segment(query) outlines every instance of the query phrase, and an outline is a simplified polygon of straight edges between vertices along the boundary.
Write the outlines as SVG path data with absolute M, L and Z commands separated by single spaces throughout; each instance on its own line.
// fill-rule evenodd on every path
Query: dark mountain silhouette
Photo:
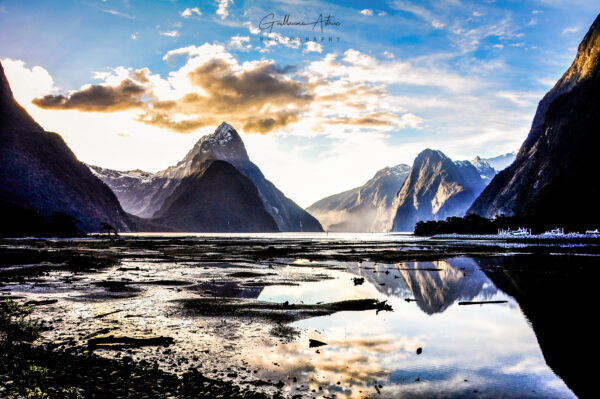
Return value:
M 580 44 L 574 62 L 561 78 L 539 103 L 529 135 L 521 147 L 514 162 L 496 176 L 468 211 L 489 218 L 500 214 L 550 221 L 565 227 L 576 228 L 598 227 L 600 223 L 600 213 L 598 209 L 598 197 L 600 193 L 600 182 L 596 177 L 600 171 L 600 165 L 595 161 L 600 143 L 600 67 L 600 16 L 598 16 Z
M 597 386 L 595 381 L 596 369 L 590 363 L 585 355 L 596 340 L 596 330 L 593 326 L 597 308 L 595 304 L 597 285 L 600 277 L 595 257 L 581 256 L 536 255 L 532 256 L 524 255 L 506 256 L 495 258 L 481 258 L 476 261 L 496 287 L 516 299 L 521 309 L 533 328 L 547 365 L 554 371 L 579 398 L 591 398 L 597 396 Z
M 256 188 L 266 210 L 275 221 L 280 231 L 322 231 L 320 224 L 316 219 L 297 205 L 274 186 L 271 182 L 266 179 L 260 170 L 249 158 L 241 138 L 234 128 L 226 123 L 222 123 L 213 134 L 202 137 L 181 161 L 175 165 L 155 174 L 139 171 L 122 172 L 90 166 L 94 173 L 113 189 L 126 210 L 140 217 L 149 218 L 160 215 L 156 214 L 185 178 L 198 172 L 206 160 L 222 160 L 232 165 L 240 172 L 249 179 Z M 164 217 L 160 217 L 163 221 L 168 222 Z
M 156 213 L 153 222 L 171 227 L 179 231 L 196 232 L 275 232 L 279 231 L 275 222 L 266 210 L 255 186 L 231 164 L 218 160 L 207 160 L 192 174 L 185 177 Z
M 44 131 L 14 99 L 3 69 L 0 63 L 0 214 L 5 214 L 16 207 L 39 213 L 43 219 L 57 212 L 67 215 L 77 220 L 77 227 L 85 231 L 98 231 L 102 222 L 106 222 L 121 230 L 130 230 L 132 226 L 127 214 L 122 209 L 116 197 L 107 185 L 92 174 L 88 168 L 78 160 L 58 134 Z M 3 227 L 10 234 L 11 227 Z

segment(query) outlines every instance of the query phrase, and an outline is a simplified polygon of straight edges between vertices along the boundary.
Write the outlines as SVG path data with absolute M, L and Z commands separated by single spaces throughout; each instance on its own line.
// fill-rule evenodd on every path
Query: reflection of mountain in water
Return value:
M 374 269 L 361 268 L 357 272 L 363 276 L 381 292 L 389 296 L 406 297 L 412 297 L 417 300 L 417 304 L 421 310 L 429 315 L 442 312 L 458 300 L 471 300 L 479 295 L 488 298 L 495 294 L 497 290 L 483 272 L 479 270 L 475 261 L 470 258 L 453 258 L 445 261 L 425 262 L 405 262 L 395 265 L 376 265 Z
M 497 287 L 517 300 L 524 314 L 530 321 L 547 364 L 554 372 L 560 376 L 571 390 L 580 398 L 596 397 L 595 366 L 590 366 L 590 361 L 594 362 L 596 358 L 591 358 L 592 347 L 596 347 L 597 331 L 591 324 L 597 309 L 597 285 L 600 275 L 597 258 L 592 256 L 518 255 L 508 257 L 484 258 L 477 261 Z M 503 266 L 502 270 L 485 268 L 498 265 Z

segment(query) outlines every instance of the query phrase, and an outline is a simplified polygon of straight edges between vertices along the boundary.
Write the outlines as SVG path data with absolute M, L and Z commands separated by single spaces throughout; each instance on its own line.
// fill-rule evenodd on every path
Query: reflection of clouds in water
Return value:
M 517 363 L 509 364 L 502 367 L 502 372 L 506 374 L 512 374 L 537 373 L 541 374 L 547 371 L 547 366 L 543 359 L 539 357 L 528 357 L 519 359 Z
M 288 287 L 278 292 L 279 298 L 293 298 L 314 301 L 377 297 L 384 293 L 394 309 L 392 313 L 358 312 L 344 312 L 330 316 L 304 320 L 293 325 L 310 331 L 295 343 L 272 350 L 261 361 L 267 369 L 274 362 L 283 365 L 278 371 L 282 376 L 300 374 L 298 383 L 310 384 L 311 389 L 321 387 L 330 394 L 334 393 L 339 397 L 362 397 L 375 394 L 374 382 L 383 385 L 381 398 L 409 397 L 462 397 L 473 394 L 473 388 L 491 397 L 500 392 L 507 392 L 506 397 L 521 397 L 546 381 L 556 379 L 545 363 L 530 327 L 514 304 L 514 300 L 498 290 L 471 258 L 454 258 L 447 261 L 423 262 L 405 262 L 389 265 L 367 262 L 347 264 L 349 272 L 365 277 L 365 284 L 354 287 L 348 273 L 327 270 L 335 279 L 299 287 Z M 511 304 L 478 306 L 458 306 L 458 300 L 484 300 L 507 299 Z M 308 348 L 307 337 L 316 338 L 329 344 L 318 353 Z M 562 383 L 549 390 L 559 397 L 570 397 Z M 404 302 L 404 297 L 415 297 L 422 303 Z M 423 355 L 414 354 L 417 347 L 423 347 Z
M 307 339 L 303 338 L 291 344 L 279 345 L 276 350 L 272 350 L 257 351 L 262 354 L 249 360 L 251 364 L 260 368 L 273 369 L 282 378 L 288 376 L 307 377 L 312 388 L 316 389 L 320 386 L 348 397 L 363 397 L 366 387 L 370 386 L 374 392 L 373 381 L 387 380 L 395 365 L 405 361 L 414 354 L 417 347 L 423 346 L 425 341 L 422 337 L 405 337 L 389 332 L 380 334 L 372 330 L 369 335 L 365 336 L 366 331 L 356 331 L 348 333 L 347 329 L 339 327 L 326 330 L 326 334 L 308 333 L 307 337 L 326 340 L 328 345 L 317 349 L 309 349 Z M 280 367 L 273 367 L 276 363 Z M 337 386 L 337 380 L 341 386 Z M 302 381 L 297 384 L 306 383 Z

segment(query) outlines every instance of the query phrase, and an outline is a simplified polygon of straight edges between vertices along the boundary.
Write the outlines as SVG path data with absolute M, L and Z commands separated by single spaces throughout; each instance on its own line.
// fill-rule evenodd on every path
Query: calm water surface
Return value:
M 560 325 L 570 321 L 558 296 L 579 295 L 574 273 L 597 265 L 597 257 L 571 254 L 505 253 L 481 256 L 454 256 L 434 261 L 377 262 L 331 259 L 309 260 L 301 256 L 261 258 L 232 257 L 237 249 L 222 244 L 209 246 L 203 253 L 221 255 L 223 262 L 188 259 L 149 259 L 148 255 L 162 252 L 154 248 L 126 249 L 131 256 L 113 267 L 88 274 L 57 269 L 35 279 L 0 284 L 0 292 L 32 299 L 59 299 L 40 315 L 55 326 L 45 339 L 81 342 L 99 332 L 121 335 L 172 335 L 177 343 L 171 348 L 142 348 L 131 351 L 133 358 L 158 361 L 165 370 L 184 371 L 188 366 L 198 368 L 212 377 L 233 379 L 243 385 L 250 381 L 284 382 L 284 392 L 310 397 L 381 398 L 441 397 L 576 398 L 572 390 L 581 389 L 580 380 L 570 374 L 568 354 L 560 346 L 574 335 L 563 335 Z M 272 333 L 278 325 L 264 320 L 231 316 L 192 315 L 181 312 L 178 301 L 201 297 L 297 304 L 317 304 L 353 299 L 374 298 L 392 305 L 393 311 L 350 311 L 300 320 L 286 325 L 284 336 Z M 318 251 L 328 254 L 327 241 L 349 240 L 348 249 L 379 244 L 399 240 L 398 236 L 348 235 L 331 236 L 285 235 L 284 247 L 315 240 L 325 244 Z M 406 236 L 392 248 L 405 252 L 405 244 L 418 251 L 420 239 Z M 309 338 L 323 341 L 325 346 L 309 348 Z M 119 351 L 99 350 L 102 356 L 119 357 Z M 107 287 L 106 282 L 127 283 L 127 288 Z M 188 246 L 177 241 L 170 250 L 179 250 Z M 253 238 L 269 242 L 274 238 L 263 234 Z M 158 243 L 174 237 L 153 237 Z M 459 304 L 474 301 L 503 303 Z M 268 385 L 257 389 L 272 390 Z

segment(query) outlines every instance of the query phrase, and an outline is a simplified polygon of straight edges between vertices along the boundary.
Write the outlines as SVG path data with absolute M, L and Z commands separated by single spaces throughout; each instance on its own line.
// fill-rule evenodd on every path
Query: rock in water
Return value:
M 468 211 L 488 218 L 499 214 L 529 218 L 575 229 L 598 227 L 600 223 L 600 213 L 598 209 L 598 197 L 600 193 L 600 165 L 596 159 L 600 143 L 600 39 L 600 14 L 593 23 L 580 45 L 574 62 L 561 78 L 539 103 L 529 135 L 521 147 L 513 164 L 498 174 L 472 205 Z

